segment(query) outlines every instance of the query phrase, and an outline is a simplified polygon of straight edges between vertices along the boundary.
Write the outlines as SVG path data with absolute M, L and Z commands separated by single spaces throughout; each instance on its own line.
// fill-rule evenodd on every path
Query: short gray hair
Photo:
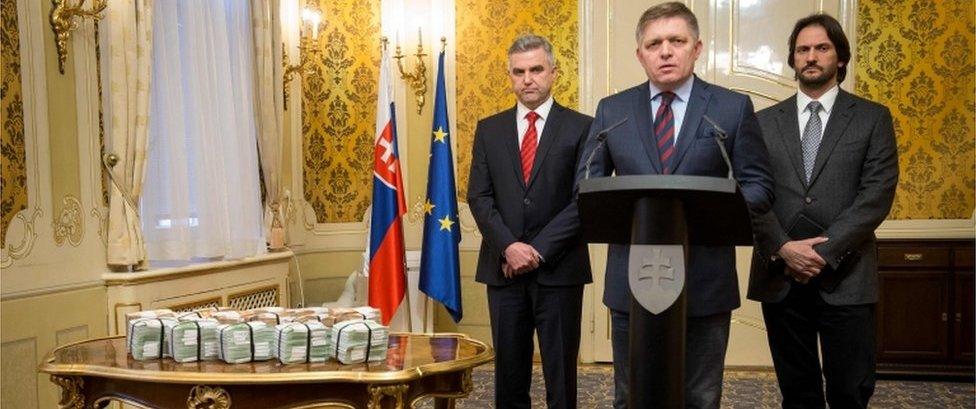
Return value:
M 542 48 L 546 54 L 546 56 L 548 61 L 552 67 L 556 67 L 556 62 L 551 43 L 544 37 L 529 33 L 530 34 L 524 34 L 515 39 L 515 40 L 509 48 L 507 54 L 509 57 L 514 54 L 526 52 Z
M 654 21 L 667 18 L 679 17 L 685 20 L 691 30 L 696 41 L 699 37 L 699 28 L 697 19 L 693 12 L 683 3 L 673 1 L 656 5 L 649 8 L 642 14 L 637 25 L 635 36 L 638 46 L 641 43 L 644 30 L 648 24 Z

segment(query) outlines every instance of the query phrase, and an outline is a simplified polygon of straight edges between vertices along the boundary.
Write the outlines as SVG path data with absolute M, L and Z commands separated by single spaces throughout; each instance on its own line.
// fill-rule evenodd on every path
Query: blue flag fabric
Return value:
M 461 239 L 451 142 L 447 108 L 444 69 L 445 52 L 441 51 L 438 62 L 438 72 L 435 95 L 430 158 L 428 176 L 427 196 L 424 205 L 424 230 L 420 269 L 419 289 L 431 298 L 443 304 L 456 322 L 461 321 L 462 313 L 458 245 Z

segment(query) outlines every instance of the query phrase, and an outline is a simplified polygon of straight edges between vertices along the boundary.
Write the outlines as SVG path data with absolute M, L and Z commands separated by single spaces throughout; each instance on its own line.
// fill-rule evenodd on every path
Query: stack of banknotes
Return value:
M 379 324 L 371 320 L 351 320 L 337 323 L 332 327 L 332 340 L 335 350 L 335 357 L 340 363 L 347 364 L 382 361 L 386 360 L 389 336 L 388 327 Z
M 220 359 L 228 363 L 242 363 L 267 360 L 274 358 L 275 344 L 275 327 L 260 321 L 253 321 L 244 323 L 220 324 L 217 328 L 219 341 L 218 352 Z
M 179 323 L 175 318 L 142 318 L 136 319 L 130 324 L 127 342 L 129 351 L 133 358 L 137 360 L 144 360 L 157 359 L 172 356 L 168 343 L 167 333 L 171 333 L 171 328 Z
M 276 326 L 276 356 L 282 364 L 309 362 L 317 363 L 324 362 L 331 357 L 332 349 L 331 329 L 320 322 L 314 320 L 307 322 L 295 322 L 283 324 Z
M 180 322 L 169 330 L 169 340 L 171 356 L 176 362 L 192 362 L 217 359 L 218 355 L 219 342 L 217 328 L 220 324 L 217 320 L 209 318 L 201 318 L 194 316 L 181 316 Z

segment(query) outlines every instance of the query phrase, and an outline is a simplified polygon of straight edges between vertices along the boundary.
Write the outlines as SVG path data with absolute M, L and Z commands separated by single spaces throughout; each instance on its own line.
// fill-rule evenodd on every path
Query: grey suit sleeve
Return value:
M 898 177 L 897 148 L 891 114 L 887 108 L 883 108 L 872 132 L 866 156 L 861 171 L 860 183 L 857 194 L 852 204 L 832 221 L 824 235 L 830 240 L 814 248 L 830 266 L 837 269 L 847 256 L 865 240 L 871 236 L 890 211 L 895 193 Z
M 773 256 L 777 255 L 780 248 L 787 242 L 792 240 L 788 235 L 780 223 L 775 213 L 771 210 L 760 215 L 753 215 L 753 227 L 756 241 L 755 246 L 759 253 L 768 260 Z
M 504 222 L 495 203 L 495 199 L 491 176 L 487 160 L 486 143 L 482 128 L 482 123 L 479 123 L 476 129 L 472 152 L 472 162 L 470 172 L 467 199 L 472 214 L 481 233 L 496 249 L 502 252 L 510 245 L 518 240 Z

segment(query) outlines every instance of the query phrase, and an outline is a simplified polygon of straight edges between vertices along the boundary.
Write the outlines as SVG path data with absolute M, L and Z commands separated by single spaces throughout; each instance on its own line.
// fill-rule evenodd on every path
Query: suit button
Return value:
M 811 197 L 805 197 L 805 199 L 804 200 L 806 204 L 811 204 L 813 200 Z
M 525 198 L 523 201 L 523 204 L 526 205 L 531 205 L 532 202 L 531 201 L 529 198 Z

